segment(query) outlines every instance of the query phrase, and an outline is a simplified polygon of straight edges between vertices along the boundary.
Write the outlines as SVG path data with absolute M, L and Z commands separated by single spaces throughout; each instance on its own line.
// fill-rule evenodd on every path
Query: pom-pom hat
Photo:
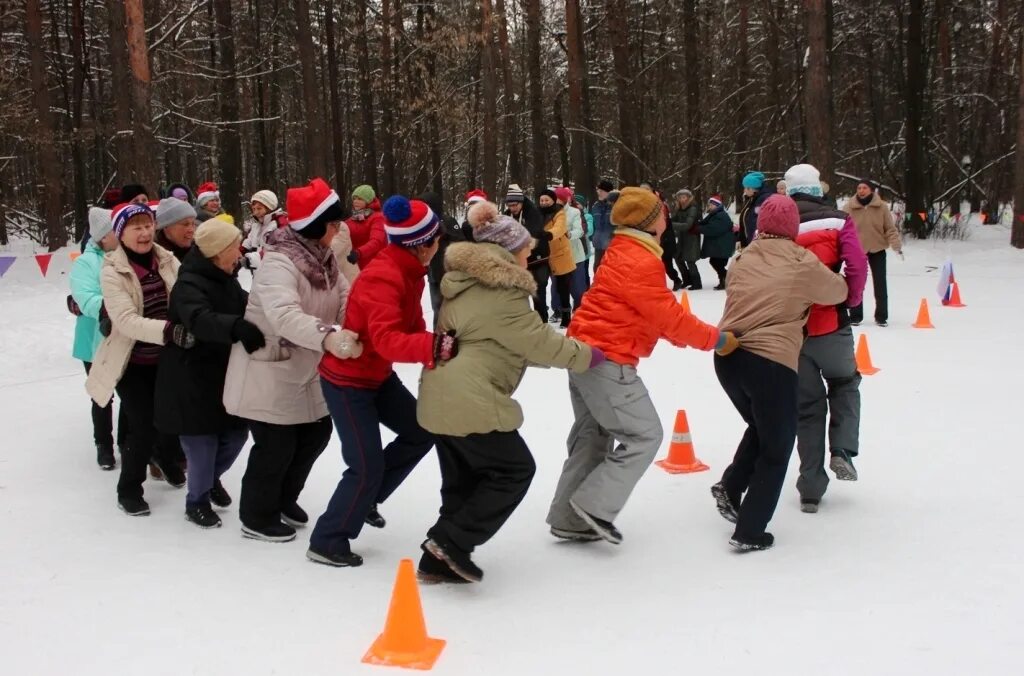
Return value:
M 120 205 L 114 209 L 112 216 L 112 229 L 120 240 L 128 221 L 135 217 L 142 215 L 147 216 L 155 222 L 155 216 L 152 210 L 147 205 L 130 203 Z
M 219 188 L 217 184 L 213 182 L 205 182 L 198 187 L 196 191 L 196 203 L 200 206 L 213 199 L 220 199 Z
M 411 248 L 432 242 L 439 234 L 439 219 L 425 202 L 418 200 L 410 200 L 400 195 L 396 195 L 389 198 L 384 204 L 382 209 L 385 222 L 385 231 L 389 242 L 405 247 Z

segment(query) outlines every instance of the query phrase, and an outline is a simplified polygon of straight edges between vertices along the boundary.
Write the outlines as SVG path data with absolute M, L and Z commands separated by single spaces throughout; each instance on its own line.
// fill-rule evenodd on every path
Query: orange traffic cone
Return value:
M 934 325 L 931 323 L 929 310 L 927 300 L 923 298 L 920 304 L 919 311 L 916 322 L 913 325 L 914 328 L 923 329 L 935 329 Z
M 869 376 L 877 373 L 881 370 L 873 365 L 868 345 L 867 336 L 862 333 L 859 338 L 858 345 L 856 351 L 856 361 L 857 369 L 860 374 Z
M 948 307 L 967 307 L 961 300 L 958 283 L 954 281 L 951 285 L 952 287 L 949 301 L 944 304 Z
M 428 670 L 432 668 L 446 643 L 443 639 L 428 638 L 412 559 L 402 559 L 399 565 L 385 627 L 363 658 L 361 662 L 386 666 L 396 666 L 413 669 Z
M 709 466 L 696 459 L 686 413 L 685 410 L 678 410 L 668 457 L 655 463 L 666 471 L 673 474 L 684 473 L 692 473 L 709 470 Z
M 680 299 L 680 304 L 683 310 L 690 314 L 692 314 L 690 303 L 688 297 L 687 291 L 683 289 Z

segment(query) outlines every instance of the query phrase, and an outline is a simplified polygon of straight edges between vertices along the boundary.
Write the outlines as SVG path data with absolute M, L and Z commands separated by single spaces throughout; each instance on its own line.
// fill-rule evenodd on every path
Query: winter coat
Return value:
M 586 211 L 583 215 L 585 224 L 585 238 L 586 260 L 590 260 L 594 254 L 593 238 L 594 236 L 594 219 L 592 214 Z
M 618 228 L 598 268 L 591 289 L 584 295 L 581 306 L 573 316 L 568 335 L 604 351 L 608 359 L 618 364 L 636 366 L 641 358 L 649 356 L 661 337 L 680 347 L 689 346 L 704 350 L 711 350 L 720 338 L 718 329 L 701 321 L 681 307 L 674 295 L 665 285 L 665 270 L 661 258 L 663 253 L 653 236 L 635 229 Z
M 607 249 L 610 244 L 614 228 L 611 223 L 610 218 L 612 206 L 607 200 L 598 200 L 590 207 L 590 212 L 593 216 L 594 222 L 594 233 L 592 241 L 594 248 L 599 251 Z
M 384 220 L 379 199 L 375 198 L 364 211 L 353 214 L 346 222 L 350 232 L 353 249 L 358 255 L 357 263 L 361 269 L 366 267 L 385 247 L 388 243 L 384 225 Z
M 895 226 L 892 214 L 888 204 L 882 199 L 878 193 L 874 193 L 872 200 L 865 208 L 854 196 L 844 204 L 843 211 L 851 216 L 856 226 L 863 249 L 868 253 L 875 253 L 891 248 L 899 254 L 902 250 L 902 244 L 900 234 Z
M 101 286 L 104 306 L 112 324 L 110 335 L 104 338 L 95 354 L 92 368 L 86 382 L 87 392 L 99 406 L 105 406 L 110 402 L 117 384 L 123 375 L 137 341 L 160 345 L 164 345 L 164 333 L 167 322 L 143 317 L 143 295 L 140 281 L 123 248 L 119 248 L 106 254 L 101 272 Z M 172 254 L 155 243 L 152 251 L 157 261 L 158 273 L 163 280 L 169 294 L 172 290 L 176 280 L 180 264 Z
M 770 185 L 766 183 L 759 191 L 749 198 L 745 200 L 744 204 L 739 215 L 739 222 L 742 226 L 742 241 L 744 246 L 748 245 L 754 239 L 756 232 L 758 215 L 763 204 L 768 198 L 777 193 L 774 185 Z
M 348 261 L 348 257 L 353 248 L 350 233 L 346 223 L 340 223 L 338 231 L 331 241 L 330 248 L 334 252 L 339 268 L 351 286 L 359 272 L 359 266 Z
M 316 369 L 323 353 L 323 340 L 330 327 L 342 323 L 350 287 L 347 278 L 340 272 L 334 280 L 329 273 L 337 264 L 332 250 L 295 234 L 291 229 L 282 229 L 270 237 L 265 246 L 262 264 L 254 277 L 244 318 L 258 326 L 265 336 L 267 346 L 249 355 L 239 342 L 232 346 L 224 388 L 224 404 L 226 412 L 246 419 L 281 425 L 293 425 L 314 422 L 328 415 Z M 305 248 L 303 255 L 296 254 L 295 245 Z
M 417 418 L 422 427 L 433 433 L 455 436 L 517 430 L 523 423 L 522 409 L 512 398 L 529 364 L 586 371 L 591 361 L 591 347 L 574 340 L 565 338 L 543 322 L 530 305 L 530 297 L 536 293 L 536 284 L 531 273 L 517 264 L 512 255 L 498 245 L 462 243 L 449 247 L 445 262 L 448 272 L 443 279 L 441 288 L 443 299 L 439 317 L 438 331 L 455 330 L 459 340 L 459 353 L 454 359 L 422 373 L 417 406 Z
M 172 254 L 181 263 L 188 253 L 195 247 L 194 245 L 187 248 L 183 248 L 176 245 L 166 236 L 165 231 L 157 231 L 155 239 L 156 243 Z
M 156 384 L 154 415 L 156 428 L 165 434 L 180 435 L 201 435 L 218 434 L 244 425 L 243 421 L 227 413 L 223 404 L 224 385 L 232 345 L 236 340 L 232 333 L 235 326 L 245 313 L 248 295 L 241 287 L 235 275 L 226 274 L 194 247 L 182 263 L 169 303 L 169 322 L 183 324 L 195 338 L 195 345 L 187 350 L 172 343 L 165 346 L 161 352 Z
M 848 308 L 858 306 L 862 303 L 868 268 L 867 258 L 862 248 L 852 219 L 843 212 L 831 209 L 825 199 L 797 193 L 794 197 L 800 213 L 801 221 L 797 243 L 812 251 L 825 266 L 837 273 L 843 270 L 848 288 L 848 296 L 844 302 L 834 305 L 812 305 L 806 328 L 808 336 L 826 335 L 850 324 Z
M 803 332 L 810 307 L 815 303 L 833 305 L 842 302 L 847 296 L 847 285 L 843 278 L 823 265 L 813 253 L 788 239 L 760 237 L 741 252 L 729 268 L 727 280 L 727 297 L 720 328 L 735 333 L 743 349 L 797 371 L 799 356 L 804 337 Z
M 551 237 L 549 241 L 550 252 L 549 263 L 552 277 L 570 274 L 575 270 L 576 266 L 571 246 L 565 210 L 560 207 L 556 207 L 556 211 L 550 216 L 545 224 L 544 229 Z
M 200 224 L 217 216 L 224 211 L 214 212 L 210 211 L 203 207 L 196 207 L 196 211 L 197 215 L 196 220 L 197 224 Z
M 699 209 L 693 201 L 685 208 L 677 208 L 673 215 L 671 224 L 677 239 L 677 251 L 684 261 L 695 262 L 701 258 L 701 236 L 698 229 Z
M 550 248 L 549 243 L 544 233 L 545 220 L 544 216 L 537 206 L 530 200 L 524 198 L 523 208 L 518 216 L 512 216 L 508 211 L 504 212 L 513 218 L 527 229 L 532 238 L 537 242 L 528 260 L 529 267 L 534 267 L 541 263 L 547 262 L 550 256 Z
M 727 259 L 732 257 L 736 249 L 732 221 L 728 213 L 722 208 L 717 208 L 712 212 L 706 214 L 701 220 L 698 227 L 699 231 L 704 237 L 701 252 L 703 258 L 714 258 Z
M 72 356 L 84 362 L 92 362 L 96 352 L 103 339 L 99 329 L 100 311 L 103 305 L 103 298 L 100 279 L 105 253 L 93 240 L 86 245 L 84 252 L 73 263 L 70 274 L 70 288 L 72 297 L 79 307 L 82 314 L 76 317 Z
M 390 243 L 374 260 L 372 264 L 362 269 L 352 288 L 345 316 L 344 328 L 357 334 L 364 350 L 359 358 L 342 360 L 326 353 L 318 368 L 322 377 L 335 385 L 371 389 L 378 389 L 392 373 L 394 363 L 419 363 L 433 368 L 433 334 L 426 329 L 422 305 L 426 269 L 411 250 Z
M 440 197 L 434 193 L 425 193 L 418 198 L 427 204 L 431 209 L 441 220 L 441 232 L 438 250 L 428 266 L 428 279 L 432 285 L 439 285 L 445 273 L 445 253 L 450 244 L 466 241 L 463 227 L 453 218 L 443 215 L 443 203 Z
M 261 255 L 267 236 L 275 230 L 288 224 L 287 214 L 279 209 L 267 214 L 263 218 L 256 222 L 241 244 L 250 267 L 255 270 L 261 262 Z
M 586 248 L 584 245 L 584 229 L 583 225 L 582 212 L 573 206 L 563 207 L 563 213 L 567 214 L 565 218 L 573 261 L 575 266 L 587 259 Z

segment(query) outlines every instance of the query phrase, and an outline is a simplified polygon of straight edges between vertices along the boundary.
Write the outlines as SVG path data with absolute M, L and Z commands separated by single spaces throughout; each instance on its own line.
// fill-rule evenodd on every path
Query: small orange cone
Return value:
M 916 322 L 913 325 L 914 328 L 923 329 L 935 329 L 934 325 L 931 323 L 929 310 L 927 300 L 923 298 L 920 304 L 919 311 Z
M 692 314 L 690 303 L 688 297 L 687 291 L 683 289 L 680 299 L 680 305 L 687 313 Z
M 877 373 L 881 370 L 873 365 L 868 345 L 867 336 L 862 333 L 859 338 L 858 345 L 856 351 L 856 363 L 858 372 L 863 375 L 869 376 Z
M 954 281 L 951 285 L 952 287 L 949 301 L 944 304 L 948 307 L 954 307 L 958 308 L 967 306 L 961 300 L 958 283 Z
M 668 457 L 655 463 L 666 471 L 673 474 L 684 473 L 692 473 L 709 470 L 709 466 L 696 459 L 686 413 L 685 410 L 678 410 Z
M 402 559 L 399 565 L 385 627 L 363 658 L 362 662 L 376 665 L 393 666 L 422 670 L 432 669 L 446 643 L 443 639 L 428 638 L 412 559 Z

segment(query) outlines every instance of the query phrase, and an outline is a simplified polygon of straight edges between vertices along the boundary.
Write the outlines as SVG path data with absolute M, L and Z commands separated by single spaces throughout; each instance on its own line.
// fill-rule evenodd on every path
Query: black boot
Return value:
M 429 538 L 420 545 L 423 551 L 442 561 L 455 573 L 467 581 L 472 582 L 481 582 L 483 577 L 483 571 L 472 561 L 469 553 L 462 550 L 449 541 L 446 541 L 442 538 Z
M 291 541 L 295 539 L 296 533 L 295 529 L 284 523 L 278 522 L 278 523 L 258 528 L 242 525 L 242 531 L 243 537 L 268 542 L 282 543 Z
M 336 553 L 326 552 L 316 549 L 311 546 L 307 551 L 306 556 L 308 560 L 325 565 L 337 567 L 357 567 L 362 565 L 363 561 L 362 557 L 354 552 Z
M 128 498 L 120 497 L 118 501 L 119 508 L 130 516 L 146 516 L 150 515 L 150 508 L 147 502 L 142 498 Z
M 568 329 L 571 320 L 572 314 L 572 309 L 566 308 L 561 311 L 560 316 L 560 328 Z
M 96 444 L 97 456 L 97 463 L 101 469 L 107 471 L 112 470 L 116 467 L 116 463 L 114 455 L 114 450 L 112 444 Z
M 185 516 L 186 520 L 204 529 L 216 528 L 222 526 L 222 521 L 214 511 L 209 503 L 201 503 L 199 504 L 186 506 Z
M 601 519 L 587 512 L 570 500 L 570 505 L 581 519 L 582 519 L 596 532 L 605 540 L 616 545 L 621 544 L 623 540 L 623 535 L 611 522 Z
M 423 551 L 417 570 L 417 575 L 420 581 L 425 584 L 451 583 L 458 584 L 468 584 L 467 580 L 453 571 L 443 560 L 439 559 L 427 551 Z
M 723 484 L 720 482 L 711 487 L 711 493 L 715 499 L 717 504 L 717 508 L 721 516 L 731 523 L 736 523 L 738 519 L 738 509 L 735 502 L 728 496 Z
M 375 528 L 381 529 L 386 526 L 386 520 L 381 515 L 378 510 L 378 504 L 373 504 L 363 520 L 368 525 Z
M 176 462 L 163 462 L 155 458 L 152 462 L 160 471 L 165 481 L 174 488 L 180 488 L 186 485 L 186 477 L 184 472 Z
M 214 506 L 221 508 L 228 508 L 232 503 L 232 498 L 225 489 L 219 479 L 217 479 L 214 484 L 209 493 L 210 500 Z
M 743 552 L 764 550 L 772 547 L 774 543 L 774 538 L 771 533 L 765 532 L 756 536 L 742 536 L 734 534 L 730 541 L 730 545 Z
M 294 528 L 304 527 L 308 522 L 309 518 L 307 513 L 296 503 L 281 506 L 281 517 L 284 522 Z

